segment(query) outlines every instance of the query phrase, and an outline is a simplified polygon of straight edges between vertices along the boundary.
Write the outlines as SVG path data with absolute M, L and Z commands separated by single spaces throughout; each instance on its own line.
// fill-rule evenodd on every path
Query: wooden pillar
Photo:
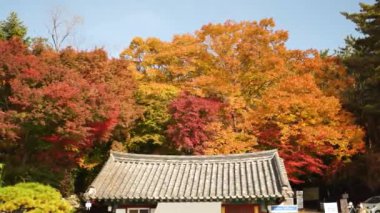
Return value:
M 256 205 L 255 204 L 254 209 L 253 213 L 260 213 L 260 206 L 259 205 Z
M 221 209 L 221 213 L 225 213 L 225 206 L 222 206 Z

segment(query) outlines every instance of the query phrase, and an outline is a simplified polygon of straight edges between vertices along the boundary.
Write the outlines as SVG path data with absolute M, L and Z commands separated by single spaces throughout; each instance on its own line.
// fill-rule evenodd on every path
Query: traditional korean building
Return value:
M 255 213 L 266 212 L 267 205 L 274 204 L 279 204 L 293 197 L 293 193 L 283 163 L 276 150 L 242 154 L 207 156 L 187 156 L 147 155 L 113 152 L 96 178 L 85 193 L 85 197 L 92 203 L 91 212 L 105 212 L 110 211 L 120 213 L 167 213 L 176 212 L 180 213 L 193 212 L 200 213 L 204 212 L 211 213 Z

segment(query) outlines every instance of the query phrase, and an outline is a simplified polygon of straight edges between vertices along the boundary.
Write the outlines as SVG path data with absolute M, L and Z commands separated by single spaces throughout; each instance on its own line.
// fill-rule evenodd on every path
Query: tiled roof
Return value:
M 114 199 L 132 201 L 217 201 L 250 200 L 276 198 L 286 198 L 292 195 L 291 189 L 283 163 L 276 150 L 244 154 L 205 156 L 179 156 L 157 155 L 145 155 L 115 152 L 111 152 L 110 157 L 102 169 L 85 194 L 88 198 L 102 200 Z

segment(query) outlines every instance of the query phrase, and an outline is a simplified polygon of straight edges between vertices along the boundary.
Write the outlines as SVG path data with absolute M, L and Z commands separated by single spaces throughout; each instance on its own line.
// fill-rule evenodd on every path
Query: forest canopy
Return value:
M 333 56 L 321 56 L 316 50 L 290 50 L 285 47 L 288 36 L 287 32 L 282 30 L 274 30 L 275 25 L 273 19 L 265 19 L 258 22 L 238 22 L 228 21 L 223 24 L 207 24 L 193 34 L 175 35 L 172 41 L 166 42 L 156 38 L 135 38 L 127 49 L 122 52 L 121 56 L 131 63 L 132 69 L 139 74 L 138 83 L 168 85 L 178 88 L 181 92 L 168 106 L 168 112 L 172 117 L 166 127 L 161 128 L 161 137 L 166 137 L 166 141 L 178 151 L 190 154 L 217 154 L 240 153 L 269 149 L 279 149 L 280 154 L 285 160 L 285 164 L 292 181 L 299 184 L 306 175 L 321 175 L 334 172 L 354 155 L 364 151 L 363 130 L 355 124 L 353 115 L 342 107 L 341 99 L 345 90 L 353 84 L 353 79 L 349 76 L 340 60 Z
M 110 58 L 104 49 L 80 50 L 70 47 L 55 49 L 42 38 L 26 38 L 27 29 L 13 12 L 0 26 L 0 162 L 5 164 L 3 179 L 6 185 L 27 181 L 35 181 L 51 185 L 57 188 L 65 195 L 84 191 L 101 167 L 111 150 L 150 154 L 208 155 L 245 153 L 277 148 L 284 161 L 291 183 L 297 184 L 322 178 L 327 181 L 340 169 L 345 167 L 357 155 L 365 152 L 365 128 L 357 123 L 358 109 L 351 110 L 347 91 L 357 94 L 363 92 L 355 85 L 362 83 L 373 90 L 373 83 L 360 81 L 360 75 L 354 75 L 355 67 L 346 68 L 353 60 L 363 59 L 368 52 L 357 52 L 353 55 L 337 56 L 322 54 L 316 50 L 294 50 L 286 47 L 288 31 L 276 29 L 273 19 L 257 21 L 226 22 L 221 24 L 208 24 L 193 33 L 175 35 L 171 41 L 163 41 L 158 38 L 134 38 L 127 48 L 122 51 L 119 58 Z M 372 99 L 359 110 L 378 106 Z M 368 43 L 363 40 L 355 40 L 355 48 Z M 349 18 L 357 22 L 357 16 L 345 14 Z M 361 122 L 366 122 L 368 117 L 364 116 Z

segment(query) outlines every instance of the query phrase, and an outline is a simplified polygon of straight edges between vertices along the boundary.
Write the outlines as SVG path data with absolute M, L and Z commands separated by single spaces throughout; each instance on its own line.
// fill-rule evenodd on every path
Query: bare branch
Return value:
M 50 17 L 50 21 L 51 21 L 49 28 L 48 26 L 48 32 L 49 36 L 51 39 L 51 44 L 56 51 L 58 51 L 63 47 L 65 43 L 67 43 L 69 38 L 74 36 L 76 28 L 83 23 L 83 18 L 79 16 L 74 16 L 68 19 L 65 19 L 65 16 L 62 8 L 56 8 L 51 11 Z

